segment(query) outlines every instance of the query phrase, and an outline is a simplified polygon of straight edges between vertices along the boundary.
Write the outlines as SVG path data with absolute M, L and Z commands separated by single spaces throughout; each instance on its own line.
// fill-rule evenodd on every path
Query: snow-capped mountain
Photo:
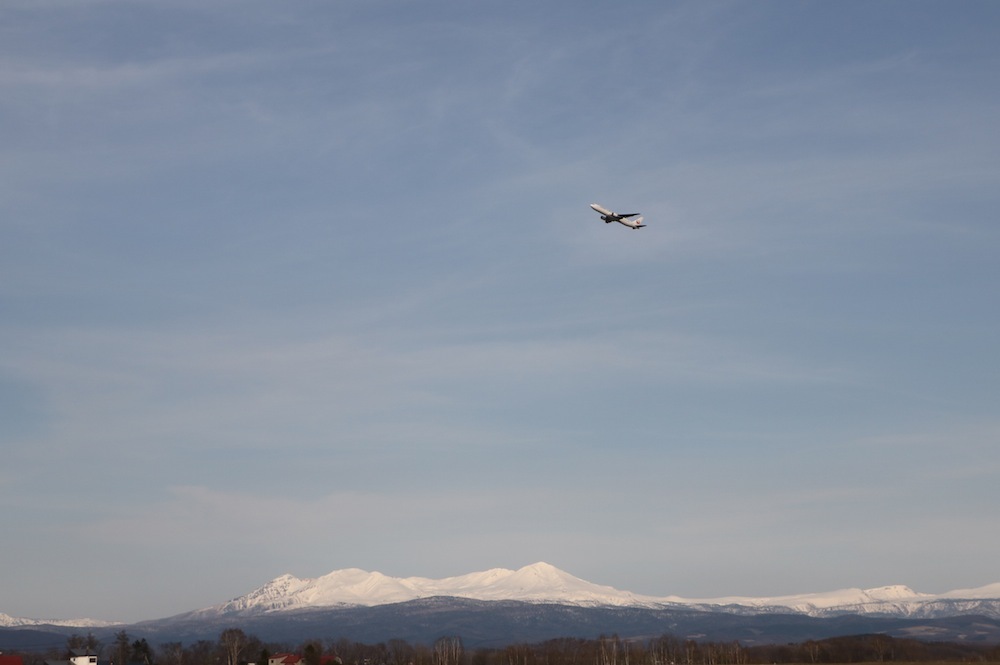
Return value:
M 418 577 L 398 578 L 354 568 L 338 570 L 317 578 L 303 579 L 285 574 L 246 594 L 214 606 L 161 620 L 165 624 L 188 621 L 193 625 L 240 618 L 249 621 L 281 621 L 283 617 L 308 612 L 374 608 L 435 598 L 456 598 L 471 601 L 501 601 L 587 608 L 595 611 L 602 608 L 632 612 L 742 615 L 749 618 L 767 615 L 805 615 L 824 619 L 852 615 L 929 620 L 975 614 L 1000 621 L 1000 583 L 973 589 L 961 589 L 941 594 L 920 593 L 901 585 L 869 589 L 849 588 L 829 592 L 770 597 L 729 597 L 702 599 L 642 595 L 584 581 L 549 564 L 540 562 L 515 570 L 500 568 L 440 579 Z M 0 613 L 0 628 L 64 627 L 107 628 L 121 624 L 84 619 L 74 620 L 19 619 Z
M 721 608 L 727 608 L 731 611 L 750 612 L 764 612 L 787 611 L 815 616 L 827 616 L 846 613 L 908 615 L 908 608 L 938 598 L 934 595 L 918 593 L 906 586 L 895 585 L 870 589 L 850 588 L 828 592 L 772 597 L 744 597 L 738 596 L 709 599 L 686 599 L 673 596 L 668 598 L 673 602 L 717 611 Z
M 301 579 L 285 574 L 247 594 L 201 612 L 208 614 L 253 614 L 295 609 L 352 605 L 373 606 L 439 596 L 459 597 L 480 600 L 514 600 L 532 602 L 552 602 L 579 605 L 646 607 L 657 607 L 663 604 L 660 600 L 587 582 L 546 563 L 538 562 L 515 571 L 501 568 L 441 579 L 433 579 L 420 577 L 396 578 L 355 568 L 338 570 L 315 579 Z
M 739 614 L 786 613 L 825 617 L 853 614 L 874 616 L 915 617 L 925 618 L 971 614 L 1000 618 L 1000 584 L 939 594 L 919 593 L 900 585 L 869 589 L 849 588 L 830 592 L 776 597 L 729 597 L 709 599 L 689 599 L 676 596 L 660 597 L 641 595 L 585 581 L 546 563 L 540 562 L 515 570 L 497 568 L 455 577 L 432 579 L 420 577 L 398 578 L 354 568 L 335 571 L 318 578 L 304 579 L 284 575 L 245 595 L 195 613 L 204 616 L 237 615 L 250 616 L 283 611 L 345 606 L 375 606 L 433 597 L 454 597 L 488 601 L 542 602 L 595 607 L 602 606 L 686 609 Z
M 43 626 L 54 626 L 77 627 L 85 628 L 92 627 L 105 627 L 119 625 L 113 622 L 90 619 L 50 620 L 13 617 L 7 614 L 0 612 L 0 627 L 13 628 L 17 628 Z
M 905 586 L 897 585 L 868 589 L 850 588 L 830 592 L 765 598 L 731 597 L 697 601 L 673 597 L 669 600 L 700 608 L 744 613 L 751 612 L 776 612 L 789 611 L 816 617 L 827 617 L 851 614 L 871 616 L 926 618 L 975 614 L 1000 618 L 1000 584 L 992 584 L 980 588 L 956 590 L 941 594 L 919 593 Z

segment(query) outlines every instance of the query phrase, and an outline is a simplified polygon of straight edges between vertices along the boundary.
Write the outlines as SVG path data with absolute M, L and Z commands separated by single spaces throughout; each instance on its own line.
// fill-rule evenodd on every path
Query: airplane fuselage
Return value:
M 634 230 L 643 227 L 643 217 L 637 213 L 619 215 L 595 203 L 589 206 L 601 215 L 601 219 L 606 223 L 617 222 Z

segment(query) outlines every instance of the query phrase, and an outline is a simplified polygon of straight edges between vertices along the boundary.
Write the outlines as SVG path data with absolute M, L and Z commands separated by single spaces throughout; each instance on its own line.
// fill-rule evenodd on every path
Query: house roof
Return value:
M 279 653 L 270 657 L 269 661 L 276 661 L 281 663 L 284 665 L 298 665 L 302 660 L 302 656 L 290 653 Z

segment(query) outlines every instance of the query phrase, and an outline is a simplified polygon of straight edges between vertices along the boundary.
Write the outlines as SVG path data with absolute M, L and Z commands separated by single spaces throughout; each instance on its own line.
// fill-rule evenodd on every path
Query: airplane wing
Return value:
M 629 214 L 623 214 L 617 215 L 617 217 L 622 218 L 627 218 L 634 217 L 640 215 L 640 213 L 631 213 Z

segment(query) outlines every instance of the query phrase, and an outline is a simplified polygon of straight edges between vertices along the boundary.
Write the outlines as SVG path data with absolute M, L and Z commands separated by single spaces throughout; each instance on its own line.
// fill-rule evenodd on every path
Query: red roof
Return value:
M 0 655 L 0 665 L 23 665 L 23 661 L 21 655 Z
M 279 653 L 270 657 L 271 660 L 277 660 L 284 665 L 296 665 L 302 661 L 302 656 L 295 654 L 283 654 Z M 1 662 L 0 665 L 4 665 Z

